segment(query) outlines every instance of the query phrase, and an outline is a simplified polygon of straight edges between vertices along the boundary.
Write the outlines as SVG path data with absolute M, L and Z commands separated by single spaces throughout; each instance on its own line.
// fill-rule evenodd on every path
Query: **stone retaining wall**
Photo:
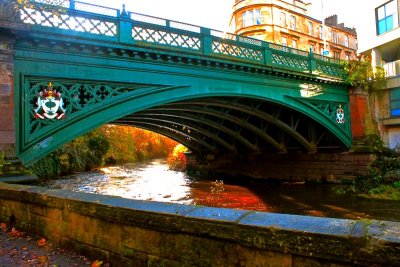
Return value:
M 264 154 L 229 155 L 215 156 L 205 160 L 205 156 L 191 155 L 187 155 L 188 161 L 188 169 L 195 172 L 213 174 L 212 173 L 236 176 L 245 176 L 254 178 L 293 181 L 311 181 L 346 182 L 353 181 L 359 176 L 369 175 L 369 167 L 375 158 L 373 154 L 341 153 L 322 153 L 308 154 L 304 153 L 270 154 L 264 153 Z
M 0 221 L 7 222 L 13 216 L 19 229 L 36 233 L 62 245 L 66 245 L 95 258 L 111 262 L 113 266 L 348 266 L 360 265 L 365 266 L 400 266 L 400 224 L 394 222 L 361 220 L 361 221 L 277 214 L 187 205 L 171 204 L 131 200 L 121 198 L 19 185 L 15 185 L 0 183 Z

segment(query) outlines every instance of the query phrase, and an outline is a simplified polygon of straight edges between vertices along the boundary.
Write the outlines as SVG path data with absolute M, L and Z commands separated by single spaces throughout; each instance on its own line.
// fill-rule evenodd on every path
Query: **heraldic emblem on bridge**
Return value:
M 50 81 L 47 88 L 41 91 L 37 99 L 36 103 L 37 107 L 35 110 L 35 117 L 39 119 L 60 119 L 65 118 L 65 112 L 63 100 L 60 93 L 53 89 L 53 85 Z
M 17 154 L 26 165 L 32 164 L 67 142 L 105 123 L 130 125 L 154 131 L 177 140 L 194 151 L 205 151 L 212 153 L 225 150 L 235 153 L 248 150 L 254 152 L 270 151 L 282 153 L 301 150 L 311 152 L 322 149 L 346 150 L 351 144 L 348 85 L 344 81 L 344 73 L 340 61 L 310 52 L 265 42 L 248 37 L 235 35 L 184 23 L 71 0 L 61 1 L 63 6 L 44 4 L 43 0 L 31 0 L 32 5 L 19 11 L 20 18 L 15 23 L 0 27 L 15 34 L 14 58 Z M 60 12 L 51 12 L 51 8 L 64 9 Z

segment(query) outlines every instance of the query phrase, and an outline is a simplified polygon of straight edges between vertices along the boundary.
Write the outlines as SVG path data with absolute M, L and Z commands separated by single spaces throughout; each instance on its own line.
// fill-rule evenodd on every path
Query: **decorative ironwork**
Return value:
M 161 45 L 196 52 L 196 56 L 202 51 L 207 57 L 223 55 L 234 60 L 238 58 L 258 63 L 278 65 L 283 69 L 296 69 L 300 71 L 340 78 L 345 76 L 338 60 L 281 45 L 269 43 L 248 37 L 202 28 L 197 26 L 136 13 L 128 12 L 129 17 L 124 17 L 127 23 L 132 25 L 132 31 L 124 29 L 119 29 L 120 12 L 116 9 L 94 5 L 82 2 L 65 0 L 60 6 L 67 7 L 69 2 L 70 12 L 53 13 L 40 8 L 50 0 L 33 0 L 38 3 L 32 5 L 31 9 L 21 9 L 21 19 L 23 23 L 51 28 L 69 30 L 101 36 L 119 37 L 125 44 L 131 40 L 132 44 L 145 42 L 147 47 L 156 48 Z M 264 59 L 264 54 L 272 56 Z
M 252 38 L 239 36 L 238 39 L 241 42 L 254 45 L 261 46 L 262 46 L 262 42 L 263 41 Z
M 342 107 L 342 105 L 339 105 L 336 111 L 336 122 L 339 124 L 344 124 L 345 122 L 345 118 L 344 111 Z
M 333 121 L 338 123 L 338 125 L 343 127 L 347 127 L 347 125 L 345 119 L 345 113 L 346 105 L 343 103 L 322 102 L 321 102 L 307 102 L 317 109 L 322 113 L 328 117 Z M 340 113 L 340 122 L 338 122 L 338 109 Z
M 345 74 L 343 68 L 339 65 L 335 65 L 327 63 L 324 64 L 320 62 L 317 62 L 317 69 L 318 73 L 323 74 L 330 76 L 339 77 L 341 78 L 345 76 Z
M 307 58 L 303 58 L 295 57 L 294 55 L 288 54 L 278 53 L 272 52 L 272 63 L 278 65 L 294 68 L 296 68 L 302 70 L 308 70 L 309 68 L 309 62 Z
M 69 8 L 70 6 L 70 0 L 30 0 L 30 2 L 40 3 L 43 4 L 55 6 L 59 6 L 65 8 Z
M 248 60 L 253 61 L 259 62 L 263 62 L 263 54 L 261 50 L 257 50 L 250 48 L 226 43 L 219 41 L 214 41 L 212 45 L 212 52 L 216 54 L 220 54 Z
M 110 36 L 115 36 L 117 33 L 117 27 L 115 22 L 108 21 L 104 21 L 97 19 L 91 19 L 83 17 L 66 14 L 60 14 L 48 12 L 49 11 L 36 10 L 28 8 L 23 8 L 25 9 L 21 9 L 21 19 L 23 23 L 48 27 L 70 30 L 87 33 Z
M 180 34 L 163 30 L 147 28 L 139 27 L 141 26 L 133 27 L 132 36 L 133 40 L 141 41 L 158 44 L 159 45 L 164 45 L 182 48 L 194 50 L 200 50 L 201 46 L 201 42 L 200 38 L 183 34 Z
M 35 113 L 35 118 L 40 119 L 60 119 L 65 118 L 65 110 L 64 106 L 63 99 L 60 92 L 57 92 L 57 90 L 53 89 L 53 85 L 50 81 L 47 88 L 46 88 L 40 92 L 36 102 L 36 108 L 34 109 Z
M 54 84 L 48 84 L 48 82 L 31 82 L 28 89 L 29 93 L 28 97 L 30 105 L 29 111 L 31 133 L 32 133 L 54 122 L 52 119 L 62 119 L 67 113 L 69 117 L 79 112 L 83 112 L 88 109 L 97 105 L 108 99 L 120 96 L 142 87 L 141 85 L 132 85 L 131 87 L 115 85 L 97 84 L 88 82 L 82 83 L 54 82 Z M 48 96 L 50 91 L 54 98 L 49 101 L 53 103 L 50 105 L 46 106 Z M 51 120 L 43 120 L 46 118 Z M 60 101 L 57 104 L 56 100 Z

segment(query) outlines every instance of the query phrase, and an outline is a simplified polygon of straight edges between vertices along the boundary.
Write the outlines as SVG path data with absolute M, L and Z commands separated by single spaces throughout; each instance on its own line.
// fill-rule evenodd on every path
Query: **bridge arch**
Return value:
M 66 118 L 58 120 L 47 120 L 34 117 L 34 107 L 38 96 L 51 80 L 38 80 L 27 77 L 24 83 L 30 93 L 30 108 L 26 110 L 26 123 L 24 146 L 19 148 L 19 156 L 27 164 L 33 163 L 69 141 L 101 125 L 109 123 L 129 125 L 154 131 L 172 138 L 184 144 L 192 150 L 209 153 L 246 151 L 255 152 L 271 151 L 281 153 L 300 151 L 315 152 L 319 149 L 346 149 L 349 145 L 350 139 L 343 128 L 327 113 L 321 112 L 321 107 L 304 99 L 284 94 L 277 88 L 263 85 L 261 90 L 255 90 L 254 86 L 242 85 L 239 91 L 235 88 L 203 86 L 165 86 L 146 84 L 119 84 L 115 86 L 108 86 L 103 81 L 93 86 L 93 81 L 89 82 L 90 86 L 81 81 L 73 83 L 63 80 L 52 80 L 53 87 L 64 97 Z M 77 95 L 81 90 L 90 88 L 98 88 L 91 91 L 93 98 L 88 94 Z M 324 109 L 330 109 L 333 113 L 332 103 L 325 103 Z M 101 96 L 103 92 L 108 92 L 106 96 Z M 81 101 L 87 97 L 87 101 Z M 121 93 L 116 94 L 115 90 Z
M 28 166 L 68 141 L 106 123 L 124 124 L 146 128 L 173 138 L 196 151 L 217 153 L 224 150 L 233 153 L 244 151 L 286 153 L 292 151 L 346 150 L 351 144 L 348 89 L 343 80 L 343 69 L 337 60 L 307 52 L 245 37 L 222 33 L 210 29 L 143 15 L 102 8 L 105 13 L 98 14 L 98 8 L 81 10 L 72 4 L 64 15 L 44 12 L 39 2 L 28 9 L 20 9 L 21 19 L 16 23 L 6 25 L 7 34 L 15 38 L 13 59 L 14 67 L 15 110 L 17 155 Z M 57 100 L 47 98 L 47 88 L 51 82 Z M 336 121 L 336 113 L 339 109 L 344 120 Z M 50 113 L 42 114 L 47 107 Z

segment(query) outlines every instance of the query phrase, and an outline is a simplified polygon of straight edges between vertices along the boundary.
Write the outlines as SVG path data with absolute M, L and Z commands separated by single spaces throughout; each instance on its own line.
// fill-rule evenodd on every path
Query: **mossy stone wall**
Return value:
M 0 222 L 8 222 L 11 216 L 15 217 L 17 228 L 36 233 L 62 245 L 71 247 L 94 258 L 106 260 L 114 266 L 352 266 L 357 265 L 396 266 L 400 265 L 400 224 L 396 222 L 334 219 L 258 212 L 187 205 L 171 204 L 131 200 L 115 197 L 65 191 L 22 185 L 15 185 L 0 183 Z

